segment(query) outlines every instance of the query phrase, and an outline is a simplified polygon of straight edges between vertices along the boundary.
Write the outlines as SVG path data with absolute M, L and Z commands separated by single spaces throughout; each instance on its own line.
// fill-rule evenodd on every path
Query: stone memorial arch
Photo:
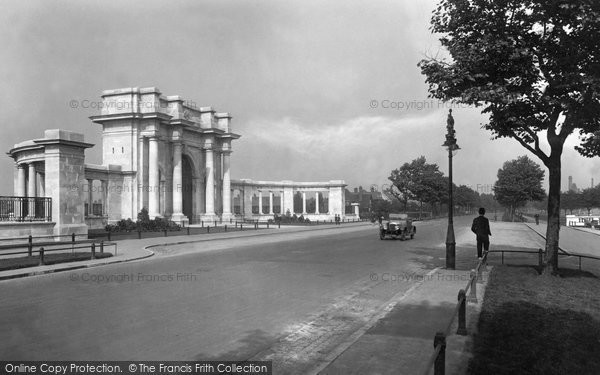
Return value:
M 120 166 L 121 172 L 112 184 L 123 184 L 120 194 L 111 194 L 108 199 L 108 207 L 121 206 L 119 210 L 109 210 L 109 221 L 125 217 L 135 217 L 142 208 L 146 208 L 151 218 L 160 217 L 168 218 L 180 224 L 231 218 L 229 157 L 232 151 L 231 142 L 241 137 L 230 130 L 231 116 L 227 113 L 218 113 L 211 107 L 198 107 L 184 101 L 180 96 L 163 96 L 157 88 L 105 90 L 102 95 L 101 115 L 91 117 L 92 122 L 102 125 L 103 165 Z

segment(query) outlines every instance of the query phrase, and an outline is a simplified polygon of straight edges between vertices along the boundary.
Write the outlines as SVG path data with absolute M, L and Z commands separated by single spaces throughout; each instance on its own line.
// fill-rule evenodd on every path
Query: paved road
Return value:
M 429 270 L 442 264 L 446 224 L 442 221 L 420 223 L 416 239 L 408 241 L 378 240 L 376 227 L 340 228 L 300 233 L 175 246 L 165 249 L 158 248 L 156 256 L 143 261 L 31 278 L 3 281 L 0 310 L 0 358 L 15 360 L 68 359 L 75 360 L 180 359 L 274 359 L 280 372 L 303 372 L 365 324 L 394 298 L 398 298 Z

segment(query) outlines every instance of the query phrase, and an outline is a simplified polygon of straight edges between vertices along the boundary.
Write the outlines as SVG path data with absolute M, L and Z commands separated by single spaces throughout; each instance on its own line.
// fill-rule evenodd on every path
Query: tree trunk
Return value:
M 548 212 L 546 238 L 546 244 L 545 265 L 544 274 L 555 274 L 558 270 L 558 254 L 559 242 L 560 220 L 560 195 L 561 173 L 561 161 L 559 152 L 558 156 L 553 155 L 549 158 L 547 166 L 549 171 L 549 188 L 547 212 Z

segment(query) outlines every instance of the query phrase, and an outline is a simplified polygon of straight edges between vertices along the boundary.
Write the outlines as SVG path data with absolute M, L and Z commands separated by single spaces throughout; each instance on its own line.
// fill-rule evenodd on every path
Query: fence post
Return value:
M 108 234 L 108 241 L 111 241 L 111 232 L 109 229 Z
M 186 227 L 187 233 L 187 235 L 190 235 L 190 227 L 188 226 Z
M 267 229 L 269 229 L 269 222 L 267 222 Z
M 204 227 L 204 223 L 202 219 L 201 223 L 201 227 Z
M 39 251 L 39 265 L 44 265 L 44 249 L 42 246 Z
M 166 227 L 164 230 L 164 236 L 167 237 L 168 236 Z
M 141 233 L 142 233 L 140 229 L 138 229 L 138 239 L 141 239 L 142 237 Z
M 279 220 L 278 225 L 278 229 L 280 229 L 281 223 Z
M 464 289 L 461 289 L 458 294 L 459 312 L 458 320 L 458 324 L 457 335 L 467 335 L 466 324 L 466 294 Z
M 100 253 L 103 254 L 104 252 L 104 242 L 105 241 L 101 240 L 100 245 Z
M 31 257 L 32 255 L 32 247 L 33 249 L 32 240 L 32 235 L 29 235 L 28 238 L 28 256 Z
M 543 251 L 540 247 L 538 252 L 539 262 L 539 267 L 541 271 L 543 268 Z
M 72 238 L 72 253 L 74 253 L 75 236 L 75 235 L 74 231 L 71 236 Z
M 227 223 L 224 227 L 224 231 L 227 232 Z
M 207 234 L 210 233 L 210 227 L 211 226 L 207 225 Z
M 92 243 L 91 246 L 91 259 L 96 259 L 95 254 L 95 243 Z
M 470 285 L 470 293 L 468 298 L 468 302 L 478 303 L 477 302 L 477 293 L 476 289 L 477 281 L 477 274 L 475 270 L 471 270 L 470 275 L 471 284 Z
M 440 349 L 438 354 L 434 362 L 434 375 L 445 375 L 445 359 L 446 343 L 446 339 L 445 334 L 441 332 L 437 332 L 434 338 L 434 349 L 439 345 Z

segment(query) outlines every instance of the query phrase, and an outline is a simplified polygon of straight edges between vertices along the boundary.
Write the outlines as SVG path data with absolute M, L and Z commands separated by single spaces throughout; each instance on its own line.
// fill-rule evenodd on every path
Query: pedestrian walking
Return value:
M 478 212 L 479 212 L 479 216 L 474 219 L 471 228 L 472 232 L 476 234 L 477 246 L 477 255 L 480 260 L 482 257 L 482 248 L 487 252 L 489 249 L 489 243 L 490 245 L 489 236 L 492 235 L 490 230 L 489 221 L 485 216 L 485 208 L 481 207 Z

